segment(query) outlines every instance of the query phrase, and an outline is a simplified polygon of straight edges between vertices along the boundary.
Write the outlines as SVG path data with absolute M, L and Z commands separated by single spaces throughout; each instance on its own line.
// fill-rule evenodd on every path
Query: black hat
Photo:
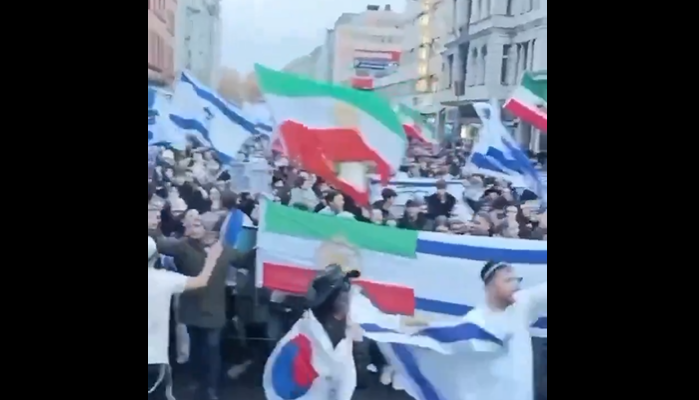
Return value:
M 361 273 L 355 270 L 347 272 L 344 272 L 340 266 L 336 264 L 332 264 L 319 273 L 312 282 L 307 292 L 306 299 L 308 308 L 315 308 L 323 304 L 334 294 L 340 291 L 348 291 L 351 286 L 350 278 L 351 279 L 360 277 Z

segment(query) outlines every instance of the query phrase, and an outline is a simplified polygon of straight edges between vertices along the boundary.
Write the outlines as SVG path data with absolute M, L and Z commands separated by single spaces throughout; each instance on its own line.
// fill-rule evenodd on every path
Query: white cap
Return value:
M 148 240 L 148 260 L 152 260 L 151 259 L 157 252 L 157 247 L 155 242 L 149 235 Z

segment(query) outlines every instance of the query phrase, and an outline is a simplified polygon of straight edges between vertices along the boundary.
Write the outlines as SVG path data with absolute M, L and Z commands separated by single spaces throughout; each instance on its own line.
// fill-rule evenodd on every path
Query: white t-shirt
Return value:
M 148 271 L 148 364 L 169 364 L 169 359 L 168 355 L 170 312 L 170 308 L 172 296 L 184 292 L 187 283 L 188 277 L 180 274 L 168 271 L 149 268 Z

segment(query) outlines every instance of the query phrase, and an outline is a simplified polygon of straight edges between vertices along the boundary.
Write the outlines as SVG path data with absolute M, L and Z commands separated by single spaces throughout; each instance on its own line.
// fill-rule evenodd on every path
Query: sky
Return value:
M 378 0 L 374 1 L 358 0 L 222 0 L 222 43 L 221 62 L 224 67 L 232 67 L 243 73 L 251 71 L 255 61 L 273 68 L 281 68 L 294 59 L 308 53 L 323 42 L 326 29 L 332 27 L 336 19 L 344 12 L 361 12 L 369 4 L 383 5 L 390 4 L 393 10 L 400 12 L 404 11 L 405 0 Z

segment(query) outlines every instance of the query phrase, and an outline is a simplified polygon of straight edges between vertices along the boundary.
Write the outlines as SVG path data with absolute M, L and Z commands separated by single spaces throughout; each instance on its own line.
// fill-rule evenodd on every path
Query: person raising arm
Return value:
M 223 251 L 223 245 L 219 242 L 211 247 L 206 259 L 201 273 L 194 277 L 188 277 L 177 273 L 155 268 L 160 258 L 155 241 L 149 235 L 148 240 L 148 383 L 148 399 L 167 399 L 172 391 L 172 382 L 168 351 L 170 323 L 170 309 L 172 296 L 187 291 L 206 287 Z

